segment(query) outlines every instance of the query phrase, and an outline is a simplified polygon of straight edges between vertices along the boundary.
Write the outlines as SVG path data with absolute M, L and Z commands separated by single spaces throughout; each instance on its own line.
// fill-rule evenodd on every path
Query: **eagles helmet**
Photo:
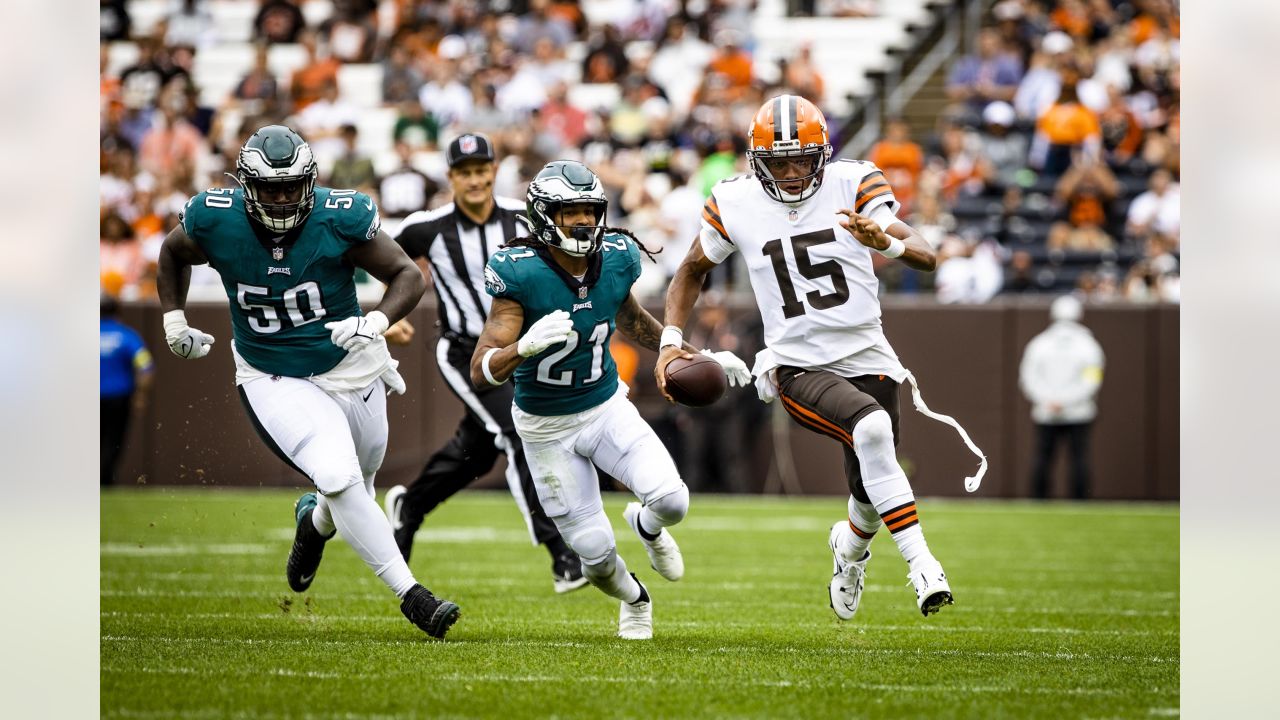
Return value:
M 805 98 L 790 94 L 777 96 L 765 102 L 756 113 L 749 132 L 747 156 L 755 175 L 768 195 L 781 203 L 795 203 L 803 201 L 816 194 L 822 183 L 825 167 L 832 154 L 825 117 L 817 107 Z M 788 166 L 801 168 L 801 176 L 786 178 L 774 176 L 776 172 L 784 172 Z M 785 191 L 782 186 L 800 182 L 799 191 L 794 193 Z
M 282 233 L 302 223 L 314 207 L 315 197 L 314 191 L 318 173 L 312 150 L 306 141 L 295 131 L 282 125 L 269 125 L 259 129 L 249 138 L 239 152 L 236 177 L 244 191 L 246 209 L 249 215 L 269 230 Z
M 599 251 L 603 239 L 608 201 L 599 178 L 585 165 L 577 161 L 559 160 L 547 164 L 529 184 L 527 195 L 528 224 L 532 236 L 542 242 L 574 256 L 585 256 Z M 562 207 L 580 204 L 590 204 L 596 222 L 593 228 L 560 226 L 556 223 Z

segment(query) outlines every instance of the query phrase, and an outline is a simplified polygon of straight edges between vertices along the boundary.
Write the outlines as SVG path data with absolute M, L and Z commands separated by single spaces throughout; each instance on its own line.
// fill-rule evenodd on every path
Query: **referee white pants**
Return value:
M 308 477 L 323 496 L 338 493 L 358 483 L 364 482 L 369 493 L 373 493 L 373 479 L 385 456 L 388 433 L 385 386 L 380 378 L 359 391 L 326 392 L 305 379 L 286 377 L 261 377 L 239 385 L 239 391 L 255 429 L 272 450 L 294 468 Z

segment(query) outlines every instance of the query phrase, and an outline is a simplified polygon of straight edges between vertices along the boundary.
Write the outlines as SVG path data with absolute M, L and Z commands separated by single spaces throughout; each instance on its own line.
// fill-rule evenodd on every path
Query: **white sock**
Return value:
M 876 511 L 891 534 L 901 554 L 908 564 L 914 566 L 917 560 L 933 560 L 919 523 L 914 496 L 911 486 L 896 457 L 893 441 L 891 421 L 887 412 L 878 409 L 865 417 L 853 427 L 853 440 L 863 479 L 863 486 Z
M 625 561 L 615 552 L 610 560 L 597 565 L 583 565 L 584 574 L 591 583 L 607 595 L 628 603 L 633 603 L 640 599 L 641 593 L 640 586 L 628 571 Z
M 848 501 L 848 515 L 847 532 L 842 533 L 837 546 L 843 560 L 850 562 L 861 560 L 868 550 L 875 533 L 883 524 L 873 505 L 861 503 L 851 496 Z
M 403 597 L 417 582 L 400 553 L 389 522 L 376 501 L 367 492 L 363 486 L 355 486 L 345 491 L 325 498 L 337 530 L 375 574 L 395 592 L 398 597 Z
M 322 495 L 316 492 L 317 503 L 313 510 L 311 517 L 314 526 L 321 535 L 327 538 L 331 538 L 336 531 L 327 499 Z

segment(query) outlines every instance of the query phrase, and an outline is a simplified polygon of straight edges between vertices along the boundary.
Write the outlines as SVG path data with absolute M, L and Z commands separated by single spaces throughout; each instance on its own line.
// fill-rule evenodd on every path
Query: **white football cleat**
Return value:
M 916 592 L 918 607 L 925 616 L 938 612 L 942 606 L 954 604 L 954 600 L 942 566 L 935 560 L 920 563 L 917 567 L 913 567 L 908 577 Z
M 627 505 L 624 511 L 624 518 L 642 542 L 650 560 L 651 567 L 664 578 L 670 581 L 677 581 L 682 578 L 684 571 L 682 555 L 678 546 L 666 528 L 661 529 L 656 539 L 652 541 L 646 540 L 640 532 L 639 517 L 642 505 L 636 501 Z
M 859 561 L 847 562 L 843 560 L 838 550 L 840 537 L 848 526 L 847 522 L 842 520 L 833 525 L 829 537 L 829 543 L 833 556 L 833 572 L 829 586 L 829 598 L 830 606 L 841 620 L 851 620 L 857 611 L 864 585 L 866 566 L 871 556 L 868 549 Z
M 652 603 L 645 587 L 641 584 L 641 598 L 634 603 L 620 602 L 620 609 L 618 636 L 623 639 L 630 640 L 647 640 L 652 638 Z

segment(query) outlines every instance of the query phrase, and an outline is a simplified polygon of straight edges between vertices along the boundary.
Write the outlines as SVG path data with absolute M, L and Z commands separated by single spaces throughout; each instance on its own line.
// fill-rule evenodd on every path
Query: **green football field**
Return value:
M 620 518 L 629 496 L 611 493 L 606 500 L 624 558 L 649 587 L 654 600 L 655 638 L 647 643 L 616 640 L 617 602 L 589 587 L 561 597 L 552 593 L 547 553 L 532 546 L 509 494 L 465 492 L 437 510 L 420 532 L 411 566 L 421 582 L 462 607 L 463 616 L 444 642 L 429 639 L 403 619 L 395 599 L 341 540 L 330 543 L 312 591 L 295 596 L 284 582 L 284 563 L 292 538 L 291 505 L 300 491 L 150 489 L 104 491 L 101 508 L 101 712 L 111 718 L 194 718 L 731 717 L 1096 718 L 1177 716 L 1179 704 L 1178 508 L 1167 505 L 921 500 L 921 518 L 931 547 L 946 569 L 957 603 L 926 619 L 919 615 L 902 560 L 884 531 L 877 536 L 859 616 L 841 624 L 827 606 L 828 528 L 845 510 L 840 498 L 735 498 L 694 495 L 688 519 L 673 530 L 687 562 L 684 580 L 667 584 L 648 567 L 643 549 Z

